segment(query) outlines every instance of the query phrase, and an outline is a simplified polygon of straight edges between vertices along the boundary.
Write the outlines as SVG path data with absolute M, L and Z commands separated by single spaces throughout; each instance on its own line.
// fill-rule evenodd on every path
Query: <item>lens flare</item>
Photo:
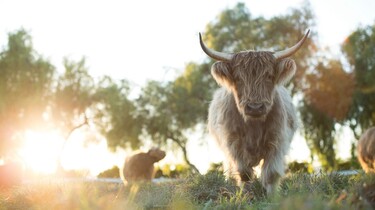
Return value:
M 60 153 L 63 141 L 56 132 L 50 131 L 42 132 L 32 131 L 28 130 L 30 131 L 26 131 L 24 140 L 22 146 L 19 151 L 19 154 L 23 161 L 27 169 L 31 169 L 33 171 L 37 173 L 47 174 L 51 174 L 55 172 L 57 168 L 58 157 Z

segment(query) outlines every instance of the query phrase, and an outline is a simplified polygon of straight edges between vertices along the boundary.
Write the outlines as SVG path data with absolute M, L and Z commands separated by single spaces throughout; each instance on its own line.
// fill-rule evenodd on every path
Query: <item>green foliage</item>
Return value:
M 6 152 L 10 153 L 15 146 L 17 137 L 16 135 L 21 133 L 26 129 L 40 129 L 44 124 L 43 114 L 46 110 L 52 93 L 52 86 L 55 69 L 48 61 L 44 59 L 35 52 L 32 45 L 31 38 L 25 30 L 22 29 L 8 35 L 8 44 L 0 54 L 0 156 L 5 155 Z
M 191 170 L 190 169 L 188 165 L 184 164 L 175 164 L 173 165 L 169 164 L 165 164 L 160 167 L 155 167 L 156 172 L 155 177 L 156 178 L 160 177 L 175 178 L 185 178 L 190 175 Z
M 327 170 L 331 170 L 335 167 L 336 161 L 336 156 L 334 148 L 335 129 L 334 126 L 335 122 L 325 114 L 317 110 L 315 107 L 305 104 L 304 106 L 300 107 L 301 117 L 305 125 L 303 130 L 305 138 L 312 153 L 318 156 L 319 160 L 323 167 Z
M 373 25 L 359 28 L 348 37 L 342 45 L 342 50 L 346 57 L 350 65 L 350 70 L 355 74 L 355 88 L 353 98 L 353 104 L 351 107 L 348 118 L 351 127 L 357 138 L 358 138 L 363 131 L 368 128 L 375 125 L 375 52 L 375 24 Z
M 282 50 L 294 45 L 304 34 L 307 29 L 314 27 L 315 23 L 314 16 L 309 4 L 306 2 L 299 8 L 291 9 L 286 15 L 278 16 L 268 19 L 261 17 L 253 17 L 250 12 L 246 7 L 244 3 L 238 3 L 234 8 L 225 10 L 213 21 L 207 25 L 206 31 L 203 38 L 209 47 L 217 51 L 230 52 L 237 52 L 250 49 L 259 50 L 271 50 L 275 51 Z M 316 45 L 314 42 L 314 33 L 312 33 L 306 41 L 304 45 L 293 57 L 296 62 L 298 71 L 296 73 L 295 78 L 292 82 L 291 86 L 294 93 L 301 90 L 305 73 L 309 68 L 312 55 L 316 50 Z
M 375 45 L 375 25 L 358 29 L 349 36 L 342 45 L 342 51 L 350 65 L 348 69 L 344 70 L 344 66 L 340 61 L 321 59 L 322 61 L 317 64 L 315 70 L 309 73 L 306 77 L 306 81 L 304 95 L 300 109 L 302 121 L 304 122 L 304 134 L 312 153 L 317 156 L 325 169 L 337 169 L 338 164 L 334 150 L 334 145 L 341 140 L 335 138 L 336 131 L 335 124 L 349 125 L 358 140 L 362 132 L 369 127 L 375 125 L 375 85 L 375 51 L 373 46 Z M 355 163 L 355 144 L 353 144 L 351 153 L 352 157 L 352 163 Z
M 210 67 L 213 62 L 209 61 L 200 64 L 192 63 L 187 64 L 182 75 L 178 77 L 173 81 L 166 83 L 151 81 L 142 89 L 141 97 L 137 100 L 142 123 L 144 121 L 144 130 L 155 143 L 164 143 L 169 140 L 174 141 L 183 152 L 184 158 L 189 165 L 195 168 L 188 160 L 186 153 L 187 134 L 200 124 L 206 123 L 206 119 L 209 102 L 212 97 L 213 92 L 217 87 L 216 83 L 210 75 Z M 314 25 L 313 15 L 308 4 L 304 5 L 302 9 L 292 9 L 288 15 L 272 18 L 268 20 L 262 17 L 257 18 L 253 18 L 243 3 L 239 3 L 233 8 L 225 10 L 219 14 L 216 20 L 207 25 L 206 31 L 204 35 L 205 40 L 211 48 L 220 51 L 238 51 L 256 46 L 265 49 L 272 47 L 276 50 L 281 50 L 295 44 L 295 42 L 301 38 L 306 29 Z M 306 71 L 308 62 L 307 61 L 314 49 L 315 45 L 310 37 L 304 47 L 296 55 L 296 60 L 300 72 Z
M 209 169 L 208 168 L 208 173 L 213 172 L 218 172 L 223 174 L 224 173 L 224 169 L 223 162 L 218 162 L 220 163 L 211 163 Z
M 291 173 L 312 173 L 313 169 L 311 164 L 307 162 L 303 162 L 293 161 L 288 164 L 288 172 Z
M 163 83 L 155 81 L 151 81 L 143 88 L 140 96 L 137 100 L 138 114 L 139 121 L 143 122 L 143 127 L 148 136 L 152 139 L 155 144 L 165 144 L 169 140 L 175 143 L 182 151 L 186 162 L 194 171 L 198 172 L 195 166 L 188 161 L 186 147 L 187 140 L 186 132 L 192 129 L 199 121 L 204 119 L 202 112 L 206 113 L 206 109 L 202 108 L 202 101 L 206 99 L 198 94 L 205 92 L 197 89 L 202 87 L 194 84 L 195 81 L 187 79 L 181 76 L 174 82 Z M 199 71 L 195 70 L 194 73 L 201 74 Z
M 136 107 L 133 101 L 129 99 L 130 91 L 129 83 L 124 79 L 117 83 L 113 81 L 110 77 L 105 77 L 99 82 L 99 86 L 95 94 L 96 101 L 98 101 L 96 116 L 96 123 L 100 129 L 100 131 L 106 138 L 109 149 L 114 150 L 118 147 L 122 147 L 125 148 L 130 146 L 132 148 L 138 148 L 141 142 L 139 138 L 142 130 L 142 121 L 139 121 L 136 115 Z
M 109 148 L 113 150 L 118 146 L 125 147 L 130 146 L 134 148 L 139 146 L 140 142 L 139 137 L 142 127 L 135 118 L 135 106 L 128 96 L 130 92 L 130 87 L 126 81 L 122 81 L 118 84 L 108 77 L 103 78 L 97 85 L 89 73 L 84 58 L 76 62 L 64 58 L 65 71 L 55 79 L 55 68 L 35 52 L 32 46 L 31 38 L 25 30 L 20 30 L 13 34 L 9 34 L 8 46 L 0 55 L 0 156 L 4 155 L 6 150 L 9 154 L 16 146 L 17 140 L 25 129 L 59 129 L 66 141 L 74 130 L 90 123 L 95 123 L 95 128 L 99 128 L 101 133 L 107 138 Z
M 339 61 L 330 60 L 327 64 L 322 62 L 317 65 L 315 70 L 308 74 L 307 73 L 304 94 L 305 96 L 300 105 L 300 112 L 302 120 L 305 126 L 303 127 L 304 135 L 313 155 L 318 156 L 320 161 L 325 169 L 330 170 L 335 169 L 337 165 L 336 155 L 335 153 L 334 146 L 337 141 L 335 138 L 336 131 L 335 126 L 336 123 L 344 123 L 347 118 L 350 107 L 352 104 L 352 98 L 354 87 L 353 75 L 344 71 L 343 67 Z M 341 81 L 339 82 L 331 82 L 333 81 Z
M 186 139 L 181 132 L 183 130 L 178 128 L 174 113 L 171 109 L 173 105 L 168 102 L 170 102 L 171 88 L 170 84 L 164 84 L 160 82 L 154 81 L 149 81 L 146 85 L 142 90 L 141 96 L 137 99 L 137 106 L 139 109 L 139 113 L 140 119 L 144 122 L 144 126 L 146 131 L 150 136 L 153 141 L 157 144 L 164 142 L 168 139 L 172 138 L 174 139 L 179 137 L 181 144 L 186 144 Z
M 63 132 L 64 136 L 69 137 L 67 134 L 73 130 L 77 125 L 83 122 L 82 117 L 86 116 L 87 109 L 95 102 L 93 96 L 95 92 L 95 86 L 94 81 L 90 74 L 88 73 L 88 69 L 85 65 L 85 59 L 83 58 L 77 62 L 71 61 L 65 58 L 64 63 L 65 72 L 57 78 L 57 84 L 53 98 L 53 102 L 52 111 L 53 119 L 57 126 L 57 128 Z
M 198 123 L 205 123 L 208 113 L 208 105 L 211 97 L 212 97 L 214 82 L 209 74 L 209 69 L 207 64 L 198 65 L 194 63 L 189 63 L 185 68 L 184 73 L 175 80 L 171 85 L 171 95 L 169 99 L 172 104 L 172 110 L 176 117 L 176 123 L 178 123 L 178 127 L 185 129 L 188 128 L 192 128 Z
M 357 158 L 355 157 L 356 158 L 351 158 L 348 160 L 340 160 L 340 159 L 336 162 L 338 162 L 337 166 L 337 170 L 339 171 L 344 170 L 360 170 L 361 168 L 360 163 L 359 163 Z
M 120 171 L 118 167 L 116 166 L 114 166 L 110 169 L 108 169 L 102 172 L 97 175 L 98 178 L 120 178 Z

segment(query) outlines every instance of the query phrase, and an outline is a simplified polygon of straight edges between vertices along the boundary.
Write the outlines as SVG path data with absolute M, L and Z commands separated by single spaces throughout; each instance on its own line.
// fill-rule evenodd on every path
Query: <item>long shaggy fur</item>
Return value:
M 213 65 L 211 71 L 214 77 L 223 87 L 217 90 L 209 107 L 208 126 L 210 132 L 226 155 L 225 169 L 227 174 L 235 178 L 240 182 L 245 182 L 254 177 L 253 167 L 257 166 L 262 159 L 263 161 L 261 172 L 261 180 L 268 193 L 272 192 L 280 177 L 284 175 L 285 168 L 284 157 L 288 151 L 291 140 L 297 128 L 297 122 L 296 111 L 293 106 L 291 97 L 283 86 L 293 75 L 295 71 L 295 64 L 293 60 L 289 59 L 278 61 L 274 58 L 271 52 L 256 52 L 250 51 L 236 54 L 231 63 L 217 62 Z M 267 112 L 261 119 L 253 119 L 245 114 L 244 107 L 249 103 L 265 103 Z
M 373 127 L 367 130 L 366 130 L 364 134 L 363 134 L 358 142 L 357 151 L 358 155 L 358 159 L 362 167 L 366 173 L 375 173 L 375 127 Z

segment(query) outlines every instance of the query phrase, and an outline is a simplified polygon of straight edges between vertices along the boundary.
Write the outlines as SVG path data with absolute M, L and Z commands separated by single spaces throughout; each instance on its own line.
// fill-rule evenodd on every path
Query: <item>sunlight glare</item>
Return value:
M 52 131 L 39 132 L 30 130 L 25 132 L 25 136 L 22 147 L 20 148 L 19 153 L 26 167 L 37 173 L 47 174 L 51 174 L 55 172 L 57 168 L 57 161 L 59 156 L 63 141 L 56 132 Z

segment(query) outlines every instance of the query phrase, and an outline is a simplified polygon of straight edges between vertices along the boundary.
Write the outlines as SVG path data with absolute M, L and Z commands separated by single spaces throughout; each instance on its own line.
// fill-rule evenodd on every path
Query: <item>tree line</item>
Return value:
M 191 62 L 186 65 L 182 74 L 170 81 L 148 81 L 135 99 L 129 97 L 132 87 L 131 83 L 125 79 L 116 80 L 107 75 L 96 79 L 91 76 L 83 58 L 78 61 L 64 59 L 64 72 L 58 73 L 53 65 L 33 49 L 31 36 L 23 29 L 8 34 L 8 44 L 0 54 L 0 156 L 7 156 L 16 148 L 25 129 L 57 128 L 67 140 L 73 131 L 85 125 L 90 125 L 106 138 L 109 149 L 114 150 L 119 147 L 126 148 L 137 148 L 143 144 L 145 139 L 151 139 L 153 143 L 162 146 L 171 143 L 182 152 L 185 161 L 193 170 L 198 171 L 189 160 L 186 146 L 191 132 L 196 131 L 198 127 L 205 124 L 208 107 L 213 92 L 218 86 L 210 75 L 210 68 L 214 61 L 208 58 L 201 63 Z M 267 19 L 263 17 L 254 17 L 244 3 L 239 3 L 232 8 L 225 9 L 215 19 L 208 23 L 204 32 L 204 38 L 209 47 L 218 51 L 231 52 L 249 49 L 266 49 L 274 51 L 282 50 L 294 44 L 309 27 L 313 32 L 299 52 L 293 57 L 297 65 L 297 73 L 288 86 L 298 104 L 299 115 L 302 122 L 301 130 L 314 157 L 318 158 L 324 168 L 330 170 L 337 168 L 338 160 L 335 147 L 344 139 L 337 139 L 337 125 L 347 126 L 352 130 L 357 139 L 364 130 L 375 124 L 375 25 L 361 27 L 349 35 L 341 45 L 342 58 L 330 58 L 318 43 L 318 35 L 314 30 L 316 24 L 314 14 L 308 2 L 297 8 L 292 8 L 285 14 Z M 352 161 L 355 161 L 355 143 L 352 144 Z

